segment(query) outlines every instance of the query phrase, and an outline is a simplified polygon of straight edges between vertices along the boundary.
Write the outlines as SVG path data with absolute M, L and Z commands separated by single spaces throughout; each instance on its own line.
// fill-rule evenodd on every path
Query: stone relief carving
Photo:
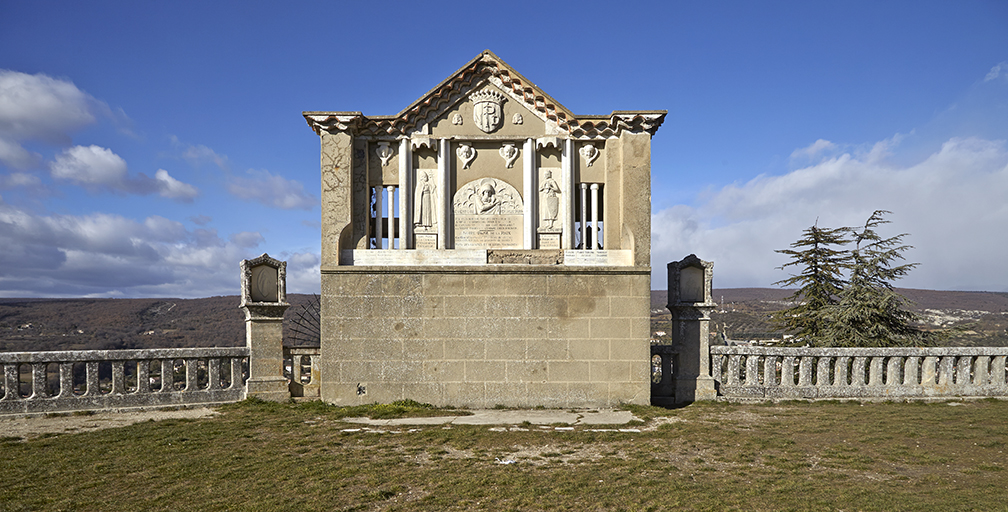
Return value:
M 463 118 L 460 113 L 456 113 L 452 116 L 451 121 L 453 125 L 462 125 L 463 123 Z
M 435 199 L 436 187 L 427 170 L 418 170 L 417 183 L 414 194 L 414 224 L 416 232 L 436 232 L 436 227 L 437 223 L 436 216 Z
M 483 132 L 488 133 L 495 131 L 503 124 L 503 105 L 507 98 L 501 93 L 495 90 L 487 88 L 471 95 L 470 99 L 474 105 L 473 112 L 474 122 Z
M 500 156 L 505 160 L 507 168 L 512 168 L 514 163 L 519 155 L 519 151 L 514 144 L 510 143 L 504 143 L 499 152 Z
M 457 214 L 496 215 L 523 215 L 523 205 L 520 194 L 514 187 L 503 181 L 491 178 L 484 178 L 479 180 L 475 180 L 466 184 L 456 193 L 453 210 Z
M 384 166 L 388 165 L 388 162 L 394 153 L 393 149 L 390 146 L 389 142 L 379 142 L 376 149 L 376 153 L 380 159 L 383 167 Z
M 515 113 L 512 119 L 512 123 L 516 125 L 522 125 L 523 123 L 523 118 L 521 114 L 519 113 Z
M 559 211 L 559 197 L 561 193 L 560 187 L 552 177 L 551 171 L 547 170 L 543 181 L 539 189 L 542 195 L 541 203 L 543 207 L 543 223 L 547 224 L 546 228 L 552 230 L 557 219 Z
M 463 143 L 464 144 L 460 144 L 456 151 L 458 156 L 463 162 L 463 169 L 468 169 L 473 160 L 477 157 L 476 151 L 471 145 Z
M 586 144 L 580 148 L 579 152 L 586 161 L 587 167 L 591 167 L 594 161 L 598 158 L 599 154 L 598 149 L 591 144 Z

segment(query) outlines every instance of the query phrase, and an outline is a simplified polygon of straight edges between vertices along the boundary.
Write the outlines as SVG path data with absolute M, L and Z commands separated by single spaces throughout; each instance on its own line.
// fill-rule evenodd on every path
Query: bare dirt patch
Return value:
M 29 439 L 47 435 L 84 432 L 124 426 L 140 422 L 170 419 L 195 419 L 213 416 L 220 413 L 210 408 L 203 407 L 175 410 L 150 410 L 97 412 L 93 414 L 67 413 L 28 416 L 0 417 L 0 435 L 8 438 L 13 437 Z

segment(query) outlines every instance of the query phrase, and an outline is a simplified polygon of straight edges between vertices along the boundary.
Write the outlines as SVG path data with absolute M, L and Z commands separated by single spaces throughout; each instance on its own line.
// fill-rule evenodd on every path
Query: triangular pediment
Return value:
M 666 111 L 614 111 L 610 116 L 577 116 L 511 67 L 490 50 L 486 50 L 397 114 L 390 116 L 365 116 L 359 112 L 304 112 L 305 118 L 316 131 L 352 131 L 356 134 L 393 137 L 433 135 L 438 136 L 494 135 L 506 137 L 536 132 L 540 135 L 593 139 L 617 136 L 620 130 L 645 131 L 653 134 L 664 120 Z M 499 127 L 490 127 L 485 117 L 473 113 L 476 106 L 490 111 L 493 118 L 493 104 L 496 100 L 503 104 Z M 488 102 L 478 102 L 484 98 L 489 98 Z

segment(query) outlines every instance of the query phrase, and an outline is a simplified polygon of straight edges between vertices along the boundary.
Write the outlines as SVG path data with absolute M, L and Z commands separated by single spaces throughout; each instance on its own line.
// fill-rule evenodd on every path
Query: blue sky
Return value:
M 238 261 L 264 253 L 289 261 L 288 291 L 317 293 L 320 234 L 318 139 L 301 117 L 302 110 L 353 110 L 376 116 L 397 113 L 487 47 L 576 114 L 605 114 L 614 110 L 665 109 L 670 112 L 652 142 L 652 288 L 664 289 L 666 263 L 692 253 L 715 262 L 715 287 L 768 286 L 785 276 L 778 253 L 815 222 L 826 227 L 861 224 L 876 209 L 892 210 L 884 235 L 908 232 L 908 259 L 921 265 L 898 285 L 915 288 L 1008 291 L 1008 24 L 1008 3 L 1002 1 L 914 2 L 423 2 L 0 2 L 0 296 L 195 297 L 238 293 Z

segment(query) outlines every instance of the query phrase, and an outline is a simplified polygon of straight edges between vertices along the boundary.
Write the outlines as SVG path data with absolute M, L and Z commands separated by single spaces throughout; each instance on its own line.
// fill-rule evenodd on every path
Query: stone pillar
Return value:
M 438 249 L 447 249 L 451 247 L 448 243 L 453 223 L 450 165 L 450 151 L 449 140 L 444 138 L 438 140 L 438 154 L 437 158 L 439 177 L 438 183 L 440 203 L 438 207 Z
M 246 396 L 280 402 L 287 401 L 290 397 L 287 379 L 283 376 L 282 324 L 284 312 L 290 306 L 285 300 L 285 284 L 286 262 L 273 259 L 265 253 L 257 258 L 241 262 L 242 279 L 241 284 L 242 291 L 240 307 L 246 316 L 246 342 L 249 349 L 249 375 L 246 385 Z
M 563 215 L 562 240 L 562 249 L 574 249 L 574 242 L 573 231 L 574 225 L 573 194 L 566 192 L 574 190 L 574 166 L 576 155 L 574 148 L 574 144 L 572 139 L 564 139 L 563 144 L 561 160 L 562 189 L 563 193 L 561 204 Z
M 712 400 L 716 398 L 714 380 L 710 374 L 709 331 L 710 314 L 716 307 L 712 297 L 713 262 L 702 261 L 692 253 L 681 261 L 668 263 L 668 307 L 672 316 L 672 342 L 678 353 L 678 364 L 674 371 L 675 375 L 676 403 L 687 403 L 699 400 Z
M 524 212 L 524 226 L 523 248 L 527 250 L 536 248 L 535 243 L 538 224 L 538 174 L 535 164 L 535 140 L 530 138 L 524 142 L 522 156 L 523 172 Z
M 404 138 L 400 141 L 399 162 L 399 237 L 400 249 L 413 248 L 412 198 L 414 189 L 413 182 L 412 150 L 410 139 Z

